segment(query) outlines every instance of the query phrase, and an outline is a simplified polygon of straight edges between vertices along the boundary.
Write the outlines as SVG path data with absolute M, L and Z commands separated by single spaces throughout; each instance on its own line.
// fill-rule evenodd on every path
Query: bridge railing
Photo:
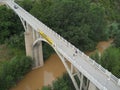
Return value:
M 86 61 L 90 62 L 90 64 L 94 66 L 94 67 L 98 69 L 103 73 L 106 75 L 107 75 L 108 79 L 112 80 L 114 83 L 120 86 L 119 82 L 120 84 L 120 79 L 119 79 L 106 69 L 104 68 L 99 64 L 95 62 L 96 61 L 90 58 L 90 57 L 86 55 L 82 52 L 69 42 L 61 36 L 48 27 L 47 31 L 51 33 L 56 36 L 57 39 L 61 40 L 65 43 L 66 47 L 68 47 L 74 50 L 75 52 L 77 50 L 78 53 L 77 54 L 83 57 Z M 45 26 L 46 26 L 46 25 L 45 24 Z
M 119 79 L 106 69 L 104 68 L 99 64 L 95 62 L 96 61 L 92 59 L 88 56 L 82 52 L 69 42 L 61 36 L 51 29 L 41 22 L 43 24 L 42 26 L 41 24 L 42 28 L 47 28 L 45 29 L 47 32 L 46 31 L 47 35 L 51 34 L 56 36 L 57 39 L 63 41 L 65 43 L 66 47 L 68 47 L 75 51 L 77 50 L 78 53 L 77 54 L 81 56 L 96 68 L 98 69 L 106 75 L 107 75 L 108 79 L 112 80 L 114 83 L 120 86 L 119 82 L 120 84 L 120 79 Z
M 20 7 L 19 8 L 23 10 L 21 11 L 25 11 L 23 12 L 32 17 L 32 19 L 33 19 L 37 22 L 38 22 L 36 27 L 36 23 L 35 26 L 37 32 L 38 30 L 38 29 L 40 26 L 42 30 L 48 35 L 52 34 L 51 33 L 56 36 L 56 38 L 64 42 L 67 48 L 68 46 L 70 48 L 74 51 L 78 50 L 77 51 L 78 53 L 77 54 L 84 58 L 86 61 L 90 62 L 90 64 L 91 64 L 96 68 L 98 69 L 106 75 L 107 75 L 108 78 L 115 82 L 115 84 L 119 85 L 120 87 L 120 79 L 119 79 L 112 74 L 108 71 L 105 69 L 100 65 L 93 60 L 94 59 L 88 58 L 90 57 L 86 55 L 78 49 L 73 45 L 58 34 L 44 24 L 36 19 L 36 18 L 32 16 L 23 9 Z

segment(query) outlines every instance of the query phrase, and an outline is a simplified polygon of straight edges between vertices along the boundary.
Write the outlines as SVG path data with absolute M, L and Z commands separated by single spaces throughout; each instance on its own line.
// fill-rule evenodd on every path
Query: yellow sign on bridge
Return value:
M 40 35 L 46 40 L 47 40 L 50 45 L 53 45 L 53 40 L 47 36 L 44 32 L 40 31 L 39 30 Z

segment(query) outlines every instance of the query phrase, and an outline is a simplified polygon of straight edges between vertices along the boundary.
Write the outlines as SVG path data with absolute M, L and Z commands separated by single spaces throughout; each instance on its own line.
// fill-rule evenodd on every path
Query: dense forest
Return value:
M 99 57 L 97 53 L 91 56 L 97 62 L 110 71 L 115 75 L 120 78 L 120 49 L 120 0 L 28 0 L 18 1 L 16 0 L 17 3 L 29 12 L 34 16 L 51 28 L 56 32 L 66 39 L 82 51 L 90 51 L 96 49 L 96 44 L 100 41 L 107 40 L 112 38 L 114 41 L 111 47 L 109 48 Z M 17 15 L 10 9 L 5 6 L 0 6 L 0 45 L 5 45 L 10 48 L 15 48 L 21 50 L 25 53 L 24 40 L 24 29 Z M 6 74 L 6 72 L 8 72 L 10 65 L 19 62 L 18 58 L 18 54 L 9 60 L 6 62 L 0 61 L 0 82 L 4 78 L 5 78 L 4 74 Z M 13 79 L 14 75 L 11 75 L 12 71 L 9 72 L 7 76 L 6 81 L 4 82 L 6 86 L 2 87 L 1 87 L 3 83 L 0 83 L 0 90 L 6 90 L 10 87 L 14 85 L 20 78 L 14 78 Z M 45 60 L 53 51 L 49 46 L 44 43 L 43 44 Z M 25 69 L 26 73 L 30 70 L 32 61 L 29 57 L 25 57 L 21 55 L 20 54 L 20 58 L 23 63 L 27 63 L 28 62 L 24 62 L 24 59 L 30 60 L 30 62 L 28 65 L 28 70 Z M 21 74 L 20 73 L 19 77 L 24 76 L 25 72 Z M 18 64 L 18 67 L 24 68 L 26 67 L 19 66 Z M 49 88 L 47 89 L 43 89 L 46 90 L 50 90 Z M 68 90 L 66 89 L 61 89 L 64 90 Z M 58 90 L 60 89 L 56 89 L 54 90 Z

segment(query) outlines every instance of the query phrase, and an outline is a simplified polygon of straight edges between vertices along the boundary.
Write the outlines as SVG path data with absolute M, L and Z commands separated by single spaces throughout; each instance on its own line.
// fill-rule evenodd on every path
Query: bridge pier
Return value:
M 36 67 L 34 68 L 42 67 L 44 65 L 43 56 L 42 45 L 42 41 L 38 41 L 40 42 L 36 44 L 38 45 L 33 46 L 33 58 L 35 61 L 34 65 Z
M 91 82 L 89 82 L 89 85 L 88 90 L 100 90 Z
M 42 46 L 42 42 L 39 42 L 37 45 L 33 46 L 34 41 L 38 38 L 40 37 L 38 32 L 34 31 L 32 27 L 30 25 L 26 25 L 26 29 L 27 29 L 24 34 L 25 38 L 25 42 L 26 56 L 30 56 L 34 61 L 33 69 L 34 68 L 35 68 L 43 66 L 44 62 L 43 64 L 43 55 Z
M 32 50 L 32 46 L 33 42 L 32 33 L 30 31 L 26 31 L 24 34 L 25 38 L 25 46 L 26 52 L 26 56 L 29 56 L 33 58 Z

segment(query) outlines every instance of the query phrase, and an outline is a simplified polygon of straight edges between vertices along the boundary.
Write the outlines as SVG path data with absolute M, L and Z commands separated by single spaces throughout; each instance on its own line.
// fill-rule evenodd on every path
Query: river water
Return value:
M 55 54 L 54 54 L 50 56 L 48 60 L 47 59 L 43 67 L 33 70 L 27 74 L 25 76 L 16 86 L 9 90 L 41 90 L 42 86 L 47 85 L 51 85 L 52 82 L 58 77 L 62 76 L 65 71 L 66 73 L 66 71 L 61 61 L 57 55 Z M 110 42 L 111 44 L 113 40 L 108 40 L 110 41 L 105 41 L 99 42 L 96 48 L 101 54 L 106 48 L 110 46 Z M 87 55 L 91 55 L 89 54 L 96 52 L 94 51 L 92 52 L 86 52 Z
M 84 52 L 88 55 L 89 55 L 97 51 L 100 53 L 101 53 L 110 46 L 113 41 L 113 39 L 111 39 L 107 41 L 102 41 L 97 44 L 96 49 L 97 50 L 95 50 L 91 52 L 92 51 L 88 52 L 90 51 L 86 52 Z
M 58 77 L 63 75 L 64 71 L 65 73 L 66 71 L 61 61 L 57 55 L 55 54 L 54 54 L 50 56 L 48 60 L 47 59 L 43 67 L 33 70 L 26 75 L 25 76 L 16 86 L 17 87 L 15 87 L 10 90 L 39 90 L 37 89 L 41 90 L 41 88 L 43 85 L 47 85 L 51 84 L 53 80 L 54 80 Z

